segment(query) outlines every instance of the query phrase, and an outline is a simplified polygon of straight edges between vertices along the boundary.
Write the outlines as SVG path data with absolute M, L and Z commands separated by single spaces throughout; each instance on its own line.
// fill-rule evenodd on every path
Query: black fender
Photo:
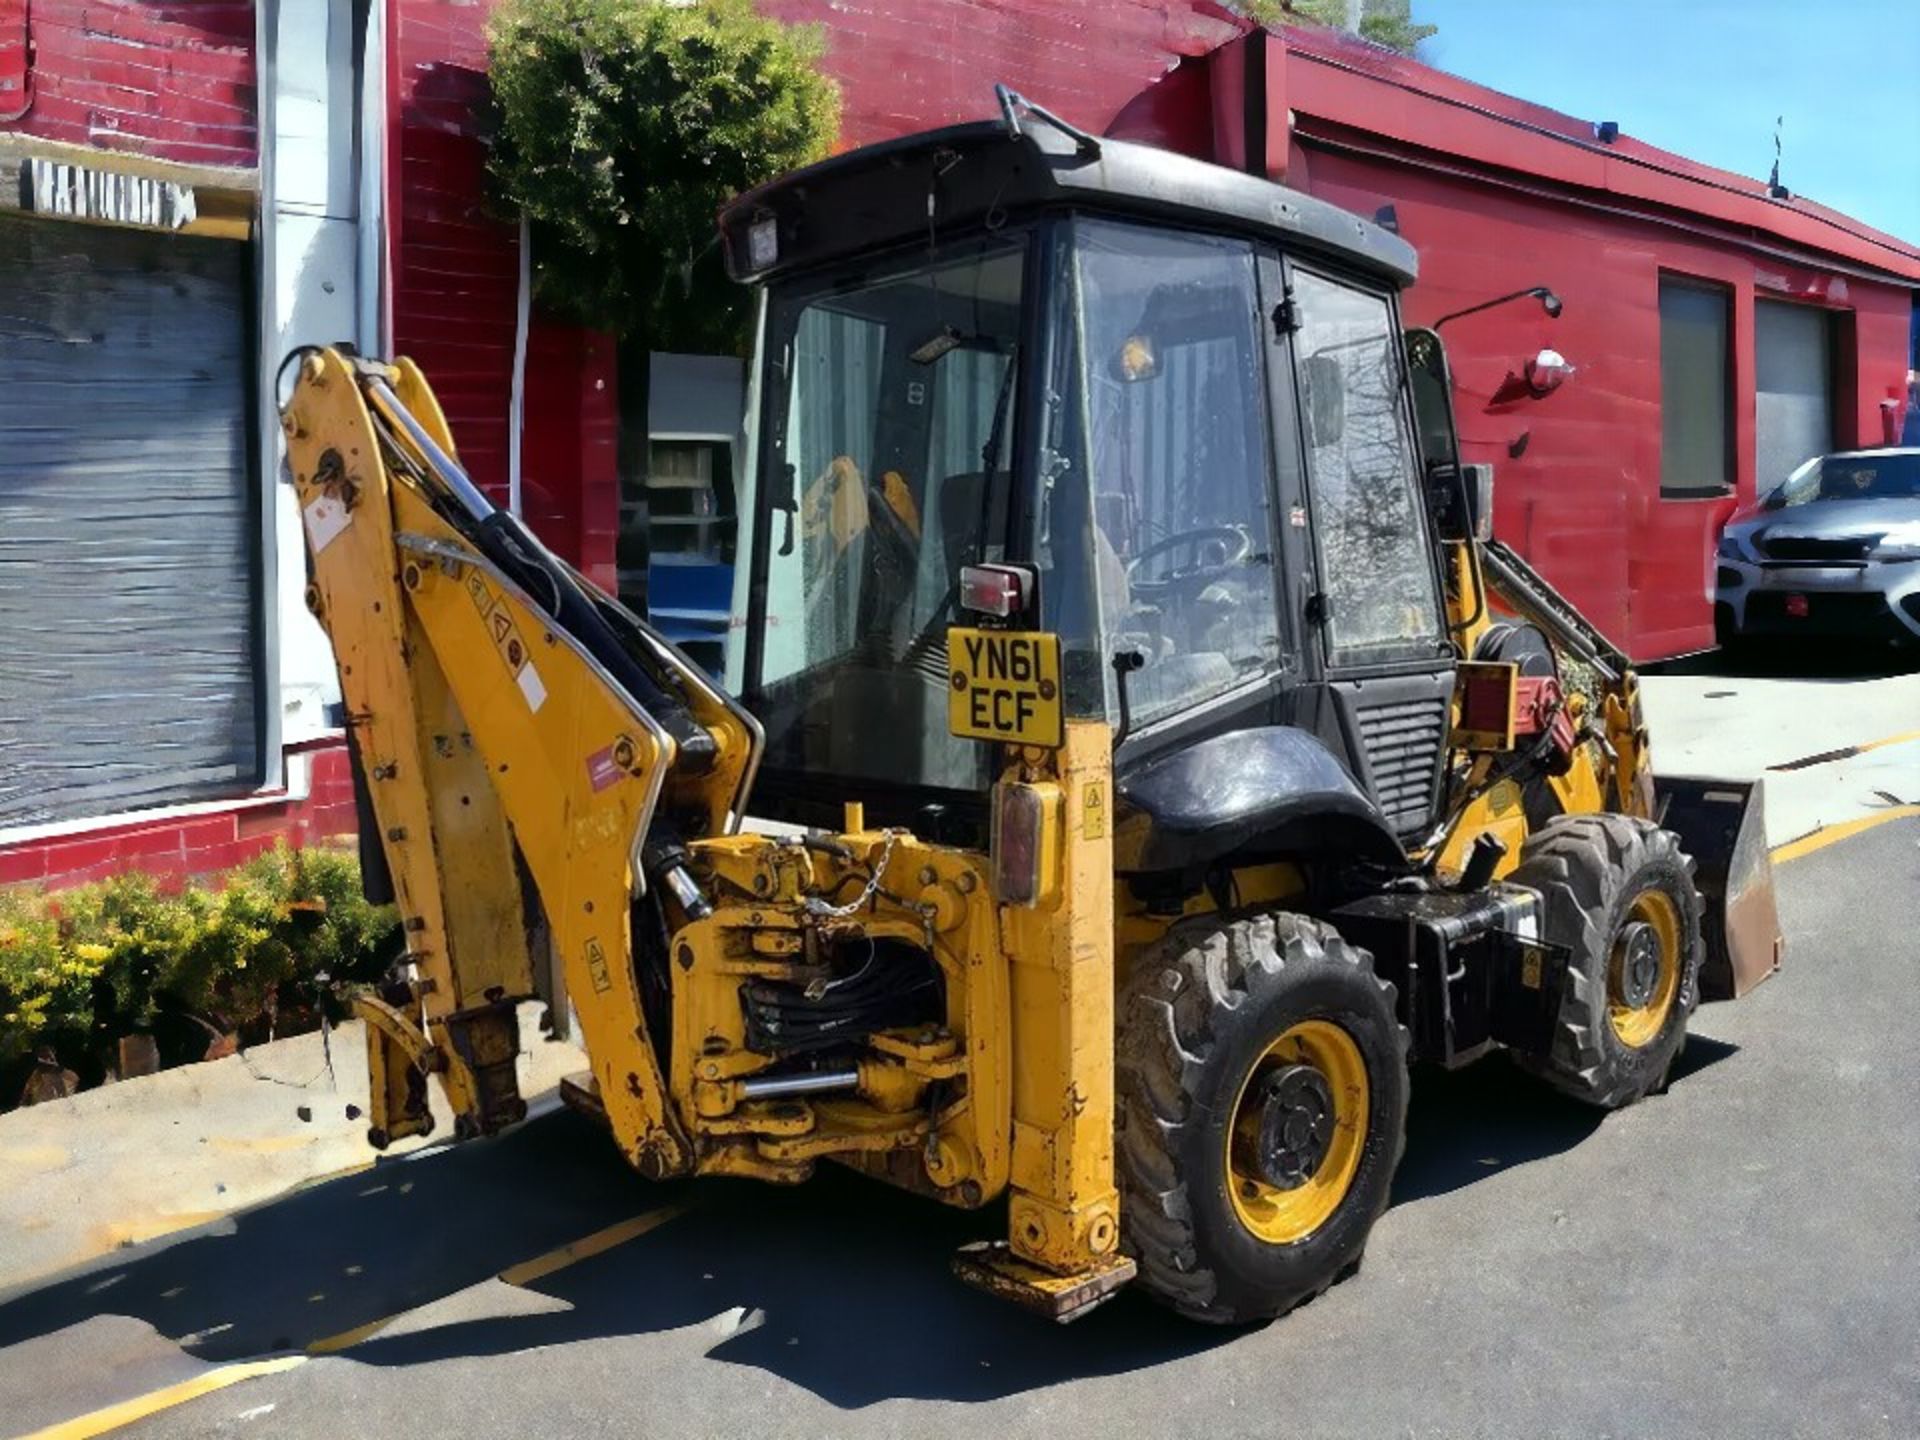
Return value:
M 1409 862 L 1391 826 L 1335 755 L 1313 733 L 1291 726 L 1266 726 L 1218 734 L 1152 761 L 1116 781 L 1115 869 L 1122 874 L 1191 873 L 1244 848 L 1261 854 L 1335 855 L 1404 870 Z

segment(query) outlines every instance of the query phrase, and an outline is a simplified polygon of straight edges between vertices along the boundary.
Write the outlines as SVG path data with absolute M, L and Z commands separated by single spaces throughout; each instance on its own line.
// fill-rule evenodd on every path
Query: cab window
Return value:
M 1130 709 L 1136 725 L 1205 700 L 1275 667 L 1279 650 L 1270 506 L 1270 463 L 1261 318 L 1253 247 L 1248 243 L 1106 222 L 1080 222 L 1075 228 L 1080 363 L 1092 508 L 1093 563 L 1105 653 L 1136 650 L 1145 662 L 1128 680 Z
M 1293 344 L 1308 462 L 1308 480 L 1329 662 L 1340 667 L 1432 655 L 1442 640 L 1440 600 L 1425 526 L 1402 387 L 1403 349 L 1386 298 L 1297 268 L 1292 274 L 1292 292 L 1300 320 Z

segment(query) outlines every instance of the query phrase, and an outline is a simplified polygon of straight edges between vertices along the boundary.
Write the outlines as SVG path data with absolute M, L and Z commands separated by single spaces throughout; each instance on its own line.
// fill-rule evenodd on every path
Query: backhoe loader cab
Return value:
M 1064 1320 L 1134 1282 L 1187 1315 L 1221 1323 L 1278 1315 L 1354 1268 L 1402 1147 L 1410 1061 L 1458 1066 L 1499 1045 L 1546 1081 L 1599 1106 L 1627 1105 L 1662 1084 L 1697 999 L 1734 996 L 1772 971 L 1780 949 L 1754 784 L 1654 781 L 1634 676 L 1624 657 L 1488 530 L 1486 477 L 1459 463 L 1438 336 L 1400 330 L 1396 297 L 1416 268 L 1406 244 L 1357 218 L 1262 180 L 1076 131 L 1006 95 L 1002 119 L 855 151 L 741 197 L 721 218 L 733 272 L 764 287 L 752 419 L 756 438 L 731 699 L 644 623 L 581 579 L 471 485 L 420 372 L 330 350 L 305 353 L 283 418 L 313 566 L 308 601 L 334 640 L 372 848 L 406 919 L 408 960 L 381 996 L 366 998 L 375 1144 L 429 1129 L 426 1079 L 438 1075 L 464 1135 L 516 1120 L 514 1001 L 532 994 L 575 1009 L 593 1069 L 565 1086 L 645 1176 L 734 1175 L 795 1184 L 826 1158 L 964 1209 L 1004 1203 L 1006 1237 L 961 1252 L 962 1278 Z M 748 813 L 801 826 L 753 834 Z
M 990 743 L 1052 733 L 1063 715 L 1109 724 L 1123 797 L 1153 773 L 1122 836 L 1121 870 L 1189 884 L 1252 831 L 1296 826 L 1314 845 L 1392 863 L 1437 822 L 1454 655 L 1401 353 L 1395 294 L 1414 274 L 1414 252 L 1396 237 L 1309 197 L 1164 152 L 1106 141 L 1093 156 L 1056 130 L 978 124 L 852 154 L 742 198 L 724 217 L 729 259 L 768 288 L 759 387 L 758 485 L 737 684 L 768 736 L 757 802 L 766 813 L 831 825 L 841 798 L 863 799 L 870 818 L 981 844 L 996 756 Z M 1025 708 L 1017 681 L 956 674 L 974 652 L 991 665 L 997 645 L 949 656 L 946 631 L 953 625 L 1028 628 L 1059 638 L 1058 702 Z M 1278 766 L 1308 782 L 1280 795 L 1259 778 Z M 1212 774 L 1204 802 L 1191 779 Z

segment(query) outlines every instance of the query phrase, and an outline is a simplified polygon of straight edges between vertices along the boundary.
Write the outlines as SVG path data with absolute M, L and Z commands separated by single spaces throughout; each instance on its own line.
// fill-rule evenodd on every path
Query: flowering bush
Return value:
M 28 889 L 0 890 L 0 1076 L 10 1077 L 43 1045 L 85 1078 L 103 1071 L 120 1036 L 172 1027 L 198 1040 L 162 1046 L 171 1059 L 197 1058 L 213 1036 L 237 1032 L 250 1039 L 307 1027 L 322 1011 L 339 1011 L 343 989 L 374 982 L 401 951 L 395 912 L 365 902 L 354 856 L 332 849 L 291 850 L 283 845 L 232 872 L 215 885 L 164 889 L 150 876 L 134 872 L 50 895 Z M 0 1104 L 12 1099 L 11 1084 L 0 1090 Z

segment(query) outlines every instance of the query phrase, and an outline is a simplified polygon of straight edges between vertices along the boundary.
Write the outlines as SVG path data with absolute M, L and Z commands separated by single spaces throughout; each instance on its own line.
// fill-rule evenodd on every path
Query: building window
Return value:
M 652 553 L 683 555 L 720 564 L 733 563 L 734 539 L 730 447 L 721 442 L 656 440 L 650 442 L 647 495 Z
M 1728 494 L 1734 483 L 1730 385 L 1731 298 L 1728 289 L 1705 282 L 1662 275 L 1659 284 L 1662 427 L 1661 493 L 1679 498 Z

